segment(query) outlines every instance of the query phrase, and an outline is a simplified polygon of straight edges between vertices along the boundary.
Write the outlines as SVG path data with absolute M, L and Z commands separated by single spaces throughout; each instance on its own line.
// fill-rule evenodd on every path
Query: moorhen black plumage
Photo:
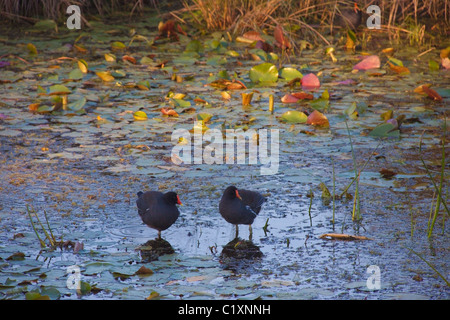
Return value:
M 234 186 L 230 186 L 225 189 L 219 205 L 219 211 L 223 218 L 228 222 L 235 225 L 236 229 L 236 239 L 238 236 L 238 225 L 240 224 L 249 225 L 249 238 L 252 239 L 252 230 L 251 225 L 256 217 L 259 213 L 263 204 L 267 199 L 258 192 L 242 189 L 238 189 Z
M 339 10 L 339 8 L 336 12 L 335 18 L 333 22 L 333 25 L 342 27 L 349 28 L 356 30 L 357 27 L 361 24 L 362 20 L 362 12 L 360 8 L 358 6 L 356 2 L 354 2 L 354 8 L 350 9 L 345 9 Z
M 140 191 L 137 194 L 138 198 L 136 202 L 138 208 L 138 212 L 143 222 L 152 228 L 158 230 L 158 239 L 161 239 L 161 231 L 168 229 L 178 218 L 180 213 L 176 205 L 177 204 L 182 205 L 182 204 L 178 196 L 175 192 L 170 192 L 164 193 L 156 191 L 148 191 L 144 193 Z

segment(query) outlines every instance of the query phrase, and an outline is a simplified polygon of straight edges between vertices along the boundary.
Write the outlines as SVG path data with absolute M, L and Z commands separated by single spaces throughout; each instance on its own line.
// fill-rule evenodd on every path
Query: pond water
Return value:
M 252 84 L 248 74 L 250 69 L 265 61 L 256 61 L 248 54 L 249 44 L 230 41 L 217 35 L 180 37 L 178 42 L 162 41 L 150 46 L 144 41 L 135 41 L 124 51 L 112 51 L 111 42 L 120 41 L 127 45 L 132 38 L 128 33 L 132 27 L 141 36 L 152 39 L 157 35 L 155 21 L 136 21 L 133 26 L 93 23 L 93 31 L 49 33 L 29 32 L 20 37 L 5 26 L 0 55 L 12 65 L 0 68 L 0 299 L 20 299 L 47 296 L 53 299 L 322 299 L 448 299 L 450 291 L 445 282 L 428 264 L 449 280 L 449 224 L 442 204 L 431 237 L 427 237 L 430 209 L 435 202 L 434 187 L 420 159 L 424 157 L 436 181 L 440 179 L 445 113 L 448 109 L 450 74 L 447 70 L 430 71 L 428 61 L 440 57 L 438 48 L 420 56 L 425 50 L 378 38 L 364 45 L 364 53 L 380 55 L 383 64 L 377 72 L 351 72 L 361 53 L 348 52 L 336 45 L 337 62 L 333 64 L 321 46 L 269 62 L 319 76 L 321 87 L 312 93 L 316 99 L 329 92 L 328 108 L 321 110 L 329 120 L 329 127 L 284 123 L 278 118 L 288 110 L 312 110 L 310 103 L 285 104 L 280 101 L 286 93 L 303 91 L 298 87 L 290 89 L 283 78 L 269 84 Z M 261 164 L 184 164 L 177 166 L 171 162 L 172 132 L 177 129 L 192 129 L 196 118 L 203 113 L 212 116 L 205 124 L 210 128 L 279 129 L 279 165 L 277 174 L 261 175 Z M 223 190 L 231 184 L 261 192 L 268 200 L 253 225 L 253 244 L 262 257 L 250 259 L 226 259 L 221 256 L 222 249 L 234 238 L 234 227 L 223 220 L 217 209 Z M 153 261 L 146 260 L 137 248 L 158 234 L 140 221 L 135 202 L 137 192 L 147 190 L 176 191 L 183 203 L 180 217 L 172 227 L 161 233 L 176 251 Z M 333 225 L 333 203 L 323 202 L 319 185 L 321 181 L 340 194 L 355 176 L 352 149 L 358 168 L 362 169 L 359 185 L 361 220 L 352 220 L 353 200 L 336 200 L 334 207 L 335 220 Z M 51 96 L 38 94 L 56 84 L 62 84 L 70 90 L 69 103 L 80 102 L 70 110 L 44 113 L 29 112 L 30 103 L 51 107 Z M 57 240 L 84 244 L 53 249 L 41 247 L 28 215 L 33 207 L 46 230 L 50 229 Z M 379 116 L 390 110 L 405 117 L 397 137 L 381 139 L 367 134 L 384 122 Z M 210 86 L 222 70 L 247 85 L 248 89 L 230 90 L 231 100 L 224 100 L 220 89 Z M 412 73 L 400 76 L 389 68 L 381 49 L 395 48 L 395 58 L 402 60 Z M 431 83 L 444 101 L 435 101 L 413 91 L 420 85 Z M 347 241 L 321 239 L 326 232 L 365 236 L 371 240 Z M 83 285 L 81 294 L 68 285 L 68 268 L 76 266 Z M 367 283 L 369 266 L 378 266 L 381 287 L 373 289 Z M 90 70 L 79 79 L 68 75 L 79 68 L 78 61 L 59 57 L 84 58 Z M 114 82 L 103 82 L 95 72 L 116 70 Z M 356 101 L 359 117 L 346 120 L 343 114 Z M 254 92 L 251 106 L 242 106 L 241 92 Z M 443 195 L 448 196 L 448 159 L 444 166 Z M 180 116 L 168 118 L 159 111 L 164 107 L 174 108 Z M 201 50 L 186 50 L 194 37 L 200 41 Z M 140 109 L 149 117 L 144 121 L 137 121 L 132 115 Z M 27 43 L 34 43 L 38 55 L 28 55 Z M 248 227 L 240 226 L 240 238 L 249 239 Z M 45 240 L 45 235 L 36 218 L 32 217 L 40 237 Z M 117 56 L 116 62 L 108 63 L 103 55 L 113 53 Z M 269 95 L 275 96 L 274 114 L 269 111 Z M 391 170 L 396 174 L 389 178 L 380 173 L 381 168 Z M 138 60 L 135 65 L 122 59 L 125 54 Z M 136 86 L 141 81 L 149 81 L 145 91 Z M 73 47 L 74 41 L 86 48 L 86 53 Z M 185 94 L 184 98 L 174 99 L 169 92 Z M 355 197 L 355 183 L 347 191 Z M 448 136 L 444 151 L 449 158 Z M 181 82 L 174 81 L 174 74 L 184 78 Z M 352 84 L 336 84 L 352 78 Z M 418 150 L 421 136 L 423 140 L 422 153 Z M 153 272 L 138 272 L 144 266 Z M 450 43 L 440 43 L 438 47 L 445 48 Z

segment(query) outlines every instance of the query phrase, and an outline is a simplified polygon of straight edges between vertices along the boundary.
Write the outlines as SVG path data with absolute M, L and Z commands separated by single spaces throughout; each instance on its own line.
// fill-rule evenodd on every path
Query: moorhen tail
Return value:
M 267 199 L 259 193 L 243 189 L 238 189 L 234 186 L 228 186 L 224 192 L 219 205 L 219 212 L 226 221 L 236 226 L 236 239 L 238 236 L 238 225 L 240 224 L 249 225 L 250 239 L 252 238 L 252 230 L 251 225 L 256 217 L 259 213 L 263 204 Z
M 337 10 L 335 18 L 333 22 L 334 26 L 338 26 L 343 27 L 354 29 L 354 30 L 361 24 L 362 20 L 362 12 L 360 8 L 358 6 L 356 2 L 354 4 L 354 8 L 350 9 L 347 9 Z
M 158 239 L 161 239 L 161 231 L 169 228 L 177 219 L 180 213 L 176 205 L 177 204 L 182 205 L 182 204 L 178 196 L 175 192 L 171 192 L 163 193 L 155 191 L 149 191 L 145 192 L 137 192 L 138 198 L 136 202 L 138 208 L 138 212 L 143 222 L 152 228 L 158 230 Z

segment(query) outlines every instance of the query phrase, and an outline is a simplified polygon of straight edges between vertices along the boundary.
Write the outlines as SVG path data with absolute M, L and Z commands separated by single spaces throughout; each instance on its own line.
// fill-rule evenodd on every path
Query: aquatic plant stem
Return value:
M 356 161 L 356 157 L 355 157 L 353 145 L 347 121 L 345 121 L 346 126 L 349 138 L 351 148 L 353 163 L 355 175 L 354 181 L 356 181 L 354 202 L 352 216 L 352 220 L 360 220 L 360 209 L 359 188 L 359 175 L 357 166 Z
M 41 239 L 37 231 L 31 216 L 30 210 L 28 204 L 26 207 L 29 218 L 33 229 L 40 243 L 41 248 L 42 247 L 46 247 L 46 246 L 45 242 Z
M 407 247 L 404 248 L 408 249 L 411 252 L 418 256 L 421 260 L 423 260 L 438 276 L 442 278 L 447 285 L 448 286 L 450 287 L 450 284 L 448 280 L 440 273 L 426 260 L 419 254 L 413 250 Z
M 334 231 L 335 217 L 335 170 L 333 157 L 331 157 L 332 165 L 333 184 L 333 206 L 332 219 L 333 229 Z

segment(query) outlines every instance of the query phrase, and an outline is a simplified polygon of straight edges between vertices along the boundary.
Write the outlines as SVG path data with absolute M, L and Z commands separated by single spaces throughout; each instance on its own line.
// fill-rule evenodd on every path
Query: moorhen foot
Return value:
M 249 239 L 252 239 L 252 230 L 251 225 L 256 217 L 259 213 L 263 204 L 267 199 L 259 193 L 243 189 L 238 189 L 234 186 L 228 186 L 224 192 L 219 205 L 219 211 L 223 218 L 228 222 L 235 225 L 236 229 L 236 239 L 238 236 L 238 225 L 240 224 L 249 225 Z
M 163 193 L 155 191 L 148 191 L 144 193 L 139 191 L 137 194 L 138 198 L 136 202 L 138 208 L 138 212 L 143 222 L 152 228 L 158 230 L 158 239 L 161 239 L 161 231 L 169 228 L 177 219 L 180 213 L 176 205 L 177 204 L 182 205 L 182 204 L 178 196 L 175 192 L 171 192 Z

